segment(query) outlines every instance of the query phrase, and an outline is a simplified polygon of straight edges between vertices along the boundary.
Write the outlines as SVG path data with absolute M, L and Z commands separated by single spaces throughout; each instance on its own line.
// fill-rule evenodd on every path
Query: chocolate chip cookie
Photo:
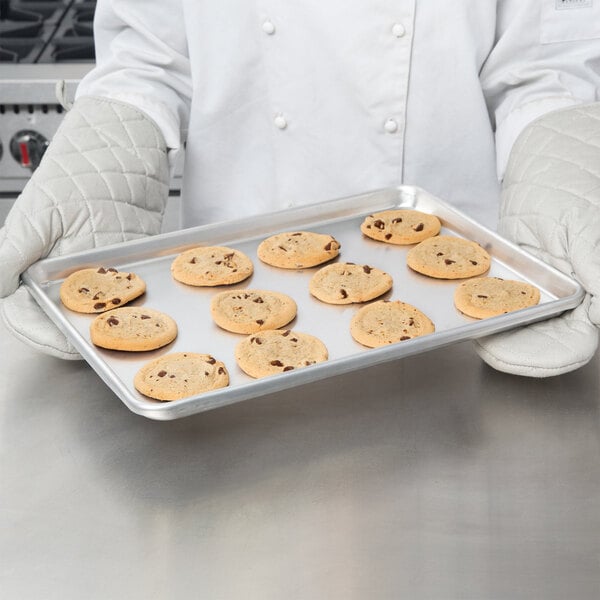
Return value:
M 296 302 L 288 295 L 274 291 L 245 289 L 243 290 L 227 291 L 219 293 L 212 298 L 210 308 L 212 318 L 219 327 L 235 333 L 248 334 L 267 329 L 277 329 L 286 325 L 295 318 L 297 310 Z
M 373 213 L 365 218 L 360 228 L 364 235 L 375 240 L 391 244 L 404 245 L 415 244 L 438 234 L 441 228 L 441 222 L 436 216 L 412 209 L 394 209 Z
M 429 317 L 412 305 L 399 301 L 387 301 L 383 300 L 371 303 L 359 309 L 351 320 L 350 331 L 353 338 L 360 343 L 368 347 L 373 348 L 408 340 L 435 332 L 435 326 Z
M 309 283 L 309 290 L 311 294 L 323 302 L 334 304 L 345 304 L 366 302 L 380 296 L 391 289 L 393 283 L 392 278 L 388 273 L 368 265 L 359 265 L 352 263 L 335 263 L 321 268 L 314 274 Z
M 454 236 L 436 236 L 424 240 L 408 251 L 407 258 L 407 265 L 414 270 L 429 277 L 445 279 L 456 279 L 474 277 L 488 271 L 491 262 L 491 258 L 487 251 L 475 242 Z
M 249 257 L 239 250 L 221 246 L 209 246 L 190 249 L 178 255 L 171 264 L 171 275 L 179 282 L 192 286 L 214 286 L 235 284 L 248 278 L 253 272 L 253 264 Z
M 187 352 L 179 352 L 165 355 L 150 362 L 142 367 L 136 374 L 134 378 L 134 386 L 141 393 L 156 400 L 169 401 L 181 399 L 225 387 L 229 385 L 229 375 L 223 362 L 217 360 L 209 354 L 202 354 Z
M 126 272 L 120 272 L 114 268 L 99 267 L 82 269 L 70 274 L 63 282 L 60 287 L 60 298 L 63 304 L 71 310 L 81 313 L 101 313 L 126 304 L 143 294 L 146 290 L 146 283 L 134 273 Z
M 258 245 L 257 254 L 259 259 L 269 265 L 287 269 L 301 269 L 315 266 L 328 261 L 338 256 L 341 247 L 338 241 L 330 235 L 303 231 L 295 231 L 276 234 L 265 239 Z
M 538 288 L 530 284 L 524 282 L 491 277 L 470 279 L 457 285 L 454 296 L 454 303 L 457 309 L 467 316 L 479 319 L 496 316 L 538 304 L 540 299 L 540 292 Z
M 176 322 L 167 314 L 145 307 L 121 307 L 101 314 L 94 319 L 90 326 L 90 335 L 92 343 L 102 348 L 125 351 L 149 351 L 165 346 L 176 338 L 178 331 Z
M 328 359 L 328 351 L 322 341 L 311 335 L 287 329 L 289 330 L 268 330 L 252 334 L 240 342 L 235 348 L 235 358 L 240 368 L 251 377 L 258 378 L 302 368 Z

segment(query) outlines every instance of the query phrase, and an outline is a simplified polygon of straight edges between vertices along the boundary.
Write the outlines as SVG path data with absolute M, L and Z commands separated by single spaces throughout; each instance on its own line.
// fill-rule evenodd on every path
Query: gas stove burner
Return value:
M 95 58 L 95 54 L 93 42 L 88 38 L 78 36 L 75 32 L 67 32 L 65 35 L 53 42 L 53 47 L 51 54 L 55 62 L 80 61 L 78 60 L 93 61 Z
M 93 18 L 97 0 L 0 0 L 0 62 L 25 63 L 93 62 L 95 58 L 93 36 Z
M 9 5 L 7 0 L 0 0 L 0 39 L 25 37 L 30 38 L 38 36 L 42 30 L 44 18 L 41 14 L 15 8 Z

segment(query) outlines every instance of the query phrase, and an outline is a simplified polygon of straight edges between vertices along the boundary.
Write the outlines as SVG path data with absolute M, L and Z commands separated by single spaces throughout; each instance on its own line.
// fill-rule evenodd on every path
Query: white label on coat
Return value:
M 565 42 L 573 42 L 600 38 L 600 2 L 593 2 L 593 0 L 542 0 L 542 4 L 540 28 L 540 40 L 542 44 Z
M 592 6 L 594 0 L 556 0 L 555 6 L 556 10 L 571 9 L 590 7 Z

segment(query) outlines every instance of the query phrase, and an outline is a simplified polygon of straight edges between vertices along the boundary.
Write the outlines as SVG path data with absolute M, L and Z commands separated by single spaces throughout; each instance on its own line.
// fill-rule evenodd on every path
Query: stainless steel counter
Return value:
M 0 595 L 3 600 L 51 599 L 311 599 L 596 599 L 600 597 L 600 359 L 575 373 L 548 380 L 533 380 L 500 374 L 482 364 L 468 343 L 175 421 L 158 423 L 130 413 L 85 364 L 59 361 L 31 351 L 0 328 Z

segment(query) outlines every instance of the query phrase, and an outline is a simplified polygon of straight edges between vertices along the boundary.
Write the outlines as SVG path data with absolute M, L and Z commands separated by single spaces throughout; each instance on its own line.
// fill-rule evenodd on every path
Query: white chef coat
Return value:
M 600 0 L 368 0 L 298 0 L 290 3 L 274 0 L 170 0 L 98 0 L 95 25 L 98 64 L 79 86 L 78 95 L 102 95 L 137 105 L 160 126 L 169 147 L 175 151 L 186 143 L 182 206 L 185 226 L 245 216 L 406 183 L 421 186 L 491 226 L 495 223 L 501 176 L 514 140 L 527 123 L 553 109 L 600 100 Z

